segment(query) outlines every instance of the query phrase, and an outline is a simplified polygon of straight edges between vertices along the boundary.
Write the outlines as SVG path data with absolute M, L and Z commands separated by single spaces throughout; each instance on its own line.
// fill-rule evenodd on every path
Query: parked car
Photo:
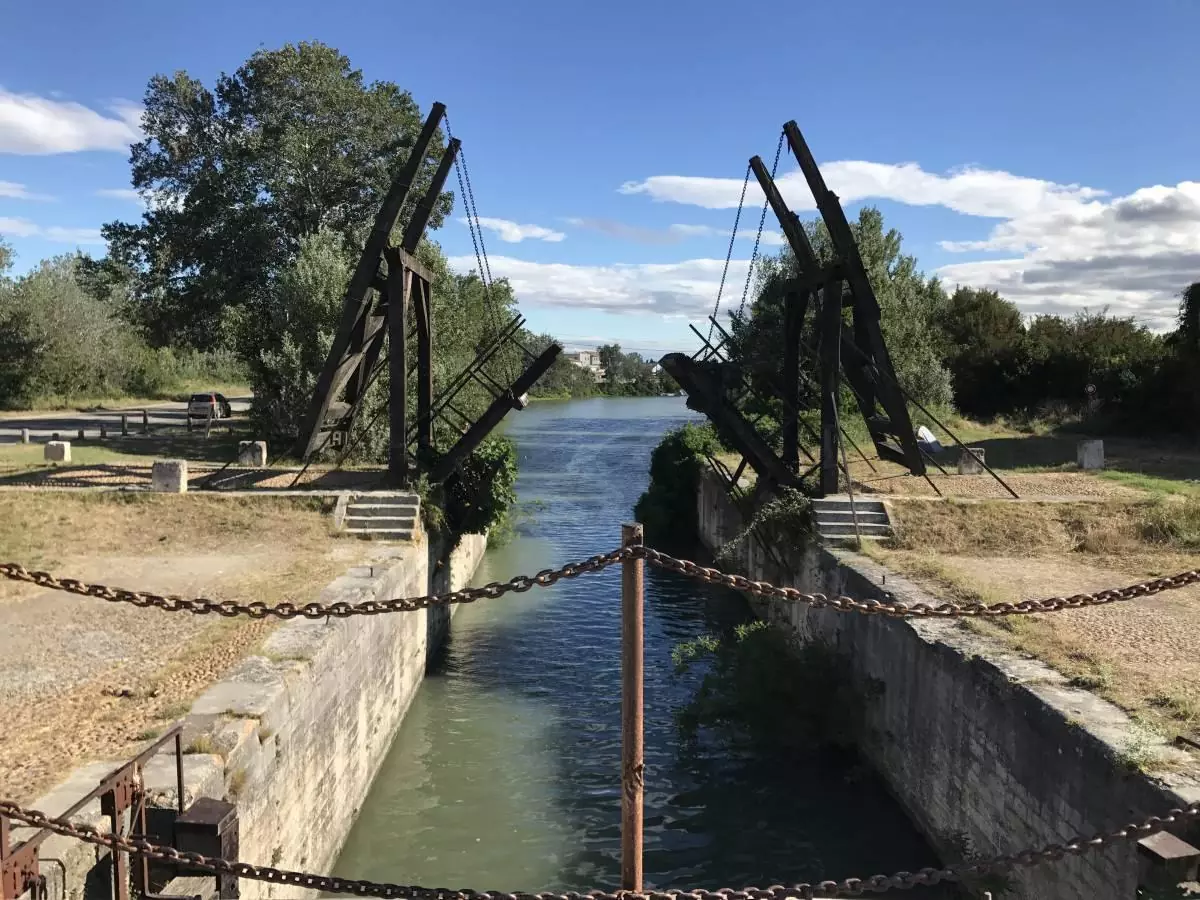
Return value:
M 195 418 L 207 419 L 211 415 L 213 419 L 228 418 L 232 416 L 232 411 L 229 402 L 222 394 L 214 392 L 192 394 L 188 406 L 187 413 L 188 419 Z

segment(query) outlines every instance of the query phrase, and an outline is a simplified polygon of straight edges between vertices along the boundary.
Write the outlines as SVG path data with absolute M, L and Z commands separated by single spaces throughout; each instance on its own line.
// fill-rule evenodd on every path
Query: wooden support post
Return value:
M 794 473 L 799 473 L 799 414 L 800 404 L 799 381 L 800 334 L 802 321 L 802 295 L 793 291 L 785 295 L 784 350 L 782 375 L 783 381 L 783 400 L 786 412 L 782 430 L 783 450 L 783 463 Z
M 621 889 L 641 893 L 643 874 L 643 808 L 644 786 L 643 705 L 643 645 L 644 561 L 640 558 L 623 560 L 622 567 L 622 840 Z M 622 525 L 622 546 L 627 548 L 643 546 L 643 526 L 635 523 Z
M 389 403 L 389 475 L 401 486 L 408 486 L 407 427 L 407 361 L 406 349 L 408 297 L 414 277 L 411 271 L 402 265 L 397 255 L 388 254 L 387 294 L 390 392 Z
M 822 289 L 820 312 L 821 320 L 820 362 L 821 374 L 821 425 L 820 490 L 824 497 L 838 492 L 839 455 L 839 427 L 837 411 L 841 364 L 840 352 L 842 325 L 842 282 L 833 280 Z
M 417 343 L 417 434 L 418 458 L 422 465 L 428 465 L 432 454 L 433 442 L 433 417 L 432 413 L 433 393 L 432 367 L 433 363 L 433 328 L 430 298 L 430 285 L 418 277 L 413 277 L 411 291 L 416 319 Z
M 123 413 L 121 415 L 121 432 L 122 436 L 128 436 L 129 433 L 128 428 L 128 418 L 127 414 Z
M 147 436 L 150 432 L 148 410 L 142 409 L 142 434 Z

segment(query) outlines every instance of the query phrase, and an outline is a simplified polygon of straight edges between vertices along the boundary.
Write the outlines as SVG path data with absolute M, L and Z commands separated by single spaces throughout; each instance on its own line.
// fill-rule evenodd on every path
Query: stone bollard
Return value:
M 122 436 L 128 436 L 128 418 L 127 414 L 121 414 L 121 432 Z
M 265 441 L 239 441 L 237 461 L 239 466 L 245 466 L 257 468 L 265 467 L 267 460 L 267 446 Z
M 984 473 L 983 463 L 985 459 L 985 448 L 974 447 L 963 450 L 960 454 L 958 461 L 958 475 L 976 475 Z
M 152 468 L 151 490 L 157 492 L 183 493 L 187 491 L 188 479 L 187 460 L 160 460 L 153 463 Z
M 1098 439 L 1080 440 L 1077 445 L 1077 464 L 1080 469 L 1087 470 L 1099 470 L 1104 468 L 1104 449 L 1103 440 Z
M 30 430 L 27 428 L 22 428 L 20 438 L 21 436 L 21 444 L 30 444 Z
M 52 440 L 44 445 L 44 460 L 52 462 L 71 462 L 71 447 L 70 443 L 57 440 Z

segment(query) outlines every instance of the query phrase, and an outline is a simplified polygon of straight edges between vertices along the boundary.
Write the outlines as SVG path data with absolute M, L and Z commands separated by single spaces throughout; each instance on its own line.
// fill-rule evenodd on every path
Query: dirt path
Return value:
M 0 795 L 28 802 L 40 796 L 79 763 L 125 757 L 186 712 L 194 698 L 257 647 L 277 623 L 273 620 L 230 619 L 145 609 L 8 582 L 0 583 L 0 758 Z M 24 499 L 8 497 L 7 512 L 25 518 L 0 535 L 0 556 L 50 568 L 56 575 L 151 592 L 222 599 L 311 600 L 330 581 L 364 556 L 370 545 L 329 536 L 326 518 L 318 511 L 236 504 L 124 504 L 61 497 L 51 501 L 45 494 Z M 66 537 L 80 528 L 84 514 L 103 524 L 86 540 Z

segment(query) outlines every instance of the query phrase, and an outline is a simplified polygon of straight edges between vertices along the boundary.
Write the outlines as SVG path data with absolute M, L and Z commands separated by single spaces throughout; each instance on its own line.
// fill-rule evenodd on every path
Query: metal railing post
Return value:
M 621 890 L 642 892 L 643 856 L 644 741 L 643 727 L 644 583 L 644 561 L 640 557 L 623 560 L 622 565 L 622 838 Z M 622 525 L 622 546 L 627 548 L 643 546 L 643 528 L 640 523 Z

